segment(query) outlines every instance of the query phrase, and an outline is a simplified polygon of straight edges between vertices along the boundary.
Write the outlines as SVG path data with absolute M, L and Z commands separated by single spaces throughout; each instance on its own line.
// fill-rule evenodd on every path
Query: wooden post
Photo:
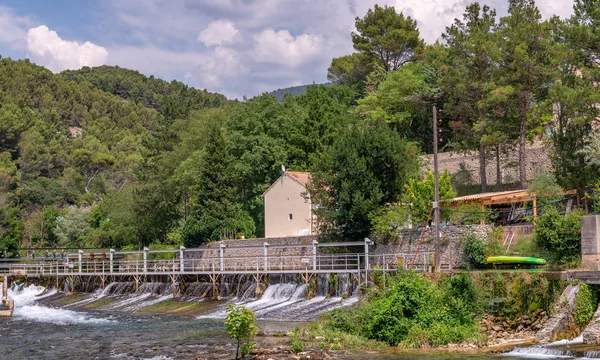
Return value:
M 482 216 L 480 220 L 480 225 L 485 225 L 485 207 L 482 202 L 481 207 Z
M 433 106 L 433 148 L 434 182 L 434 201 L 433 205 L 434 213 L 434 229 L 435 251 L 436 255 L 435 270 L 437 273 L 440 270 L 439 255 L 441 251 L 440 244 L 440 238 L 439 233 L 440 229 L 439 225 L 440 221 L 439 196 L 439 183 L 438 179 L 439 175 L 438 166 L 438 135 L 437 112 L 436 106 Z
M 534 223 L 537 216 L 537 198 L 535 194 L 533 196 L 533 213 Z

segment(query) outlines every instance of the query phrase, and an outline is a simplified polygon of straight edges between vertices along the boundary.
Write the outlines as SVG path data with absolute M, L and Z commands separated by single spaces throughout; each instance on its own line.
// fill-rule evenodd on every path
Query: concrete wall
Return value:
M 264 195 L 265 219 L 265 238 L 272 238 L 289 236 L 310 235 L 314 234 L 312 218 L 312 205 L 309 199 L 305 199 L 302 195 L 307 189 L 294 179 L 288 176 L 282 176 Z
M 461 226 L 446 226 L 441 228 L 441 234 L 440 238 L 441 248 L 441 262 L 442 268 L 457 268 L 462 266 L 463 262 L 463 254 L 462 247 L 460 243 L 461 239 L 471 233 L 475 234 L 481 238 L 487 241 L 487 234 L 492 229 L 492 225 L 465 225 Z M 380 243 L 375 239 L 375 246 L 372 252 L 374 254 L 396 254 L 403 253 L 411 255 L 407 258 L 412 259 L 416 251 L 420 239 L 421 231 L 416 229 L 403 231 L 395 240 L 388 243 Z M 419 248 L 419 253 L 435 252 L 434 235 L 433 229 L 429 228 L 425 233 L 423 241 Z M 396 263 L 398 259 L 391 257 L 385 261 L 388 264 Z M 417 258 L 417 263 L 423 263 L 422 258 Z

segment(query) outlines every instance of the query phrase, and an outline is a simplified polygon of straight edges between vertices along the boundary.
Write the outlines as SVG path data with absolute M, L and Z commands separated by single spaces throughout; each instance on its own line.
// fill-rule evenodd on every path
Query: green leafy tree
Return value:
M 354 125 L 340 133 L 328 150 L 321 155 L 312 171 L 313 177 L 309 190 L 313 203 L 319 205 L 315 211 L 323 233 L 330 234 L 339 239 L 348 240 L 361 239 L 368 235 L 372 226 L 369 215 L 385 204 L 398 201 L 405 185 L 409 179 L 417 174 L 418 169 L 417 150 L 413 144 L 403 139 L 392 130 L 384 126 Z
M 441 36 L 447 42 L 451 60 L 449 74 L 446 78 L 444 84 L 446 91 L 452 94 L 445 105 L 444 110 L 453 117 L 453 125 L 459 150 L 475 150 L 479 152 L 479 174 L 482 192 L 487 192 L 486 161 L 486 147 L 495 143 L 505 142 L 503 128 L 497 129 L 499 124 L 506 124 L 506 121 L 492 121 L 498 118 L 490 116 L 483 105 L 489 94 L 489 89 L 494 87 L 493 71 L 496 67 L 497 47 L 495 29 L 496 25 L 496 12 L 487 6 L 482 6 L 478 3 L 474 3 L 467 6 L 462 20 L 456 19 L 451 26 L 446 27 L 446 32 Z
M 89 208 L 79 208 L 75 206 L 71 206 L 66 210 L 65 214 L 56 218 L 56 227 L 54 231 L 59 241 L 61 246 L 65 246 L 75 248 L 85 247 L 85 240 L 90 228 L 89 217 L 91 209 Z
M 574 210 L 564 215 L 560 213 L 554 206 L 547 206 L 542 214 L 537 217 L 534 232 L 534 242 L 549 255 L 550 259 L 558 263 L 565 263 L 575 261 L 581 257 L 581 220 L 583 213 L 581 210 Z
M 434 198 L 434 179 L 433 172 L 428 171 L 423 178 L 411 178 L 405 186 L 403 201 L 408 206 L 409 210 L 410 218 L 413 224 L 421 224 L 426 221 L 431 211 Z M 440 206 L 443 207 L 445 202 L 455 197 L 456 193 L 452 186 L 452 179 L 446 170 L 439 177 L 439 186 Z M 442 219 L 448 216 L 442 211 Z
M 556 48 L 550 23 L 542 22 L 540 12 L 533 0 L 509 0 L 508 16 L 501 18 L 498 27 L 498 36 L 503 40 L 498 43 L 501 54 L 499 58 L 499 81 L 506 86 L 517 108 L 519 119 L 518 144 L 520 184 L 521 188 L 526 188 L 527 179 L 525 162 L 526 152 L 526 142 L 529 133 L 551 118 L 551 109 L 543 102 L 547 95 L 548 85 L 553 83 L 557 80 L 556 66 L 553 60 Z M 546 105 L 544 109 L 540 109 L 539 105 Z
M 257 329 L 255 323 L 255 316 L 253 311 L 241 305 L 229 304 L 226 311 L 227 315 L 225 320 L 226 330 L 230 338 L 234 339 L 236 342 L 236 360 L 248 354 L 250 347 L 250 342 L 256 333 Z
M 356 32 L 352 32 L 352 39 L 355 49 L 368 55 L 373 58 L 387 71 L 394 71 L 398 69 L 403 65 L 413 60 L 416 54 L 423 45 L 423 41 L 420 36 L 416 21 L 409 16 L 405 16 L 401 13 L 397 13 L 393 7 L 375 5 L 373 9 L 369 9 L 366 15 L 362 18 L 357 17 L 355 22 Z
M 219 240 L 241 232 L 250 237 L 254 235 L 255 227 L 254 222 L 242 208 L 239 200 L 236 196 L 235 187 L 236 174 L 232 155 L 227 151 L 227 141 L 224 132 L 216 122 L 209 125 L 206 144 L 205 144 L 199 164 L 199 183 L 192 189 L 196 194 L 196 203 L 192 211 L 193 215 L 186 223 L 183 229 L 183 235 L 186 246 L 196 246 L 206 242 Z
M 327 79 L 335 85 L 358 85 L 359 89 L 363 88 L 369 74 L 374 70 L 373 59 L 366 53 L 359 52 L 333 59 L 331 64 L 328 69 Z

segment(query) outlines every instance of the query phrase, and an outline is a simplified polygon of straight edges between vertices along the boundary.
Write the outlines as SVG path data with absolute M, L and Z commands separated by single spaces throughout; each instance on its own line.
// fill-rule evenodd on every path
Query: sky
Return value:
M 356 16 L 361 17 L 376 4 L 394 6 L 396 10 L 416 19 L 422 36 L 429 44 L 439 39 L 446 26 L 463 13 L 466 6 L 473 1 L 459 0 L 167 0 L 52 0 L 0 0 L 0 55 L 17 59 L 26 58 L 55 72 L 87 66 L 117 65 L 170 81 L 174 79 L 194 87 L 224 94 L 230 98 L 250 97 L 281 88 L 306 84 L 327 82 L 327 69 L 333 59 L 353 52 L 351 37 Z M 572 14 L 572 0 L 538 0 L 537 4 L 545 19 L 556 14 L 566 18 Z M 509 0 L 485 0 L 480 2 L 496 9 L 500 17 L 506 14 Z

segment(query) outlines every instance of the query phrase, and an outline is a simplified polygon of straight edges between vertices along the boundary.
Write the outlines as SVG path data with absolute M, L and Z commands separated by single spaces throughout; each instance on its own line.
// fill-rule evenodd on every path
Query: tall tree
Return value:
M 496 26 L 496 12 L 486 5 L 482 7 L 477 3 L 468 5 L 463 16 L 463 20 L 455 19 L 454 24 L 446 28 L 446 32 L 441 36 L 446 40 L 451 58 L 450 70 L 445 82 L 446 91 L 452 94 L 448 98 L 449 102 L 445 104 L 444 110 L 454 118 L 453 125 L 456 132 L 460 133 L 459 148 L 467 150 L 479 150 L 479 174 L 482 192 L 487 192 L 486 159 L 486 148 L 487 142 L 483 141 L 483 135 L 491 129 L 490 122 L 482 104 L 493 85 L 494 57 L 497 46 L 494 30 Z M 489 126 L 482 126 L 484 122 Z
M 393 71 L 398 69 L 403 65 L 413 60 L 415 55 L 424 44 L 419 32 L 416 21 L 409 16 L 405 16 L 401 13 L 397 13 L 394 7 L 375 5 L 373 9 L 369 9 L 366 15 L 362 18 L 357 17 L 355 22 L 356 32 L 352 32 L 352 41 L 356 50 L 367 54 L 373 58 L 387 71 Z
M 502 17 L 498 26 L 500 56 L 499 61 L 499 81 L 506 85 L 517 105 L 519 120 L 518 145 L 520 185 L 523 189 L 527 187 L 526 161 L 526 143 L 529 132 L 533 129 L 540 128 L 540 123 L 545 118 L 533 116 L 536 105 L 542 104 L 547 95 L 549 85 L 555 82 L 557 78 L 556 69 L 553 60 L 555 48 L 550 23 L 542 22 L 540 12 L 533 0 L 509 0 L 508 16 Z
M 368 235 L 371 228 L 370 214 L 376 211 L 385 204 L 398 201 L 407 180 L 418 173 L 418 150 L 413 144 L 403 139 L 394 131 L 383 125 L 354 125 L 341 132 L 332 145 L 319 158 L 312 170 L 313 181 L 309 188 L 313 203 L 319 204 L 316 213 L 322 232 L 343 240 L 358 240 Z
M 334 58 L 328 70 L 327 79 L 335 85 L 358 85 L 361 91 L 363 87 L 368 75 L 374 70 L 373 59 L 370 55 L 360 52 L 349 55 L 342 56 L 338 58 Z
M 183 231 L 186 246 L 197 246 L 208 241 L 216 241 L 227 237 L 236 236 L 239 231 L 246 236 L 253 236 L 255 229 L 254 222 L 246 212 L 242 210 L 239 200 L 236 196 L 235 185 L 236 175 L 232 156 L 227 150 L 227 140 L 218 120 L 208 125 L 207 141 L 203 149 L 199 165 L 199 183 L 192 189 L 195 193 L 196 203 L 191 216 L 185 224 Z M 216 111 L 214 116 L 223 116 Z

